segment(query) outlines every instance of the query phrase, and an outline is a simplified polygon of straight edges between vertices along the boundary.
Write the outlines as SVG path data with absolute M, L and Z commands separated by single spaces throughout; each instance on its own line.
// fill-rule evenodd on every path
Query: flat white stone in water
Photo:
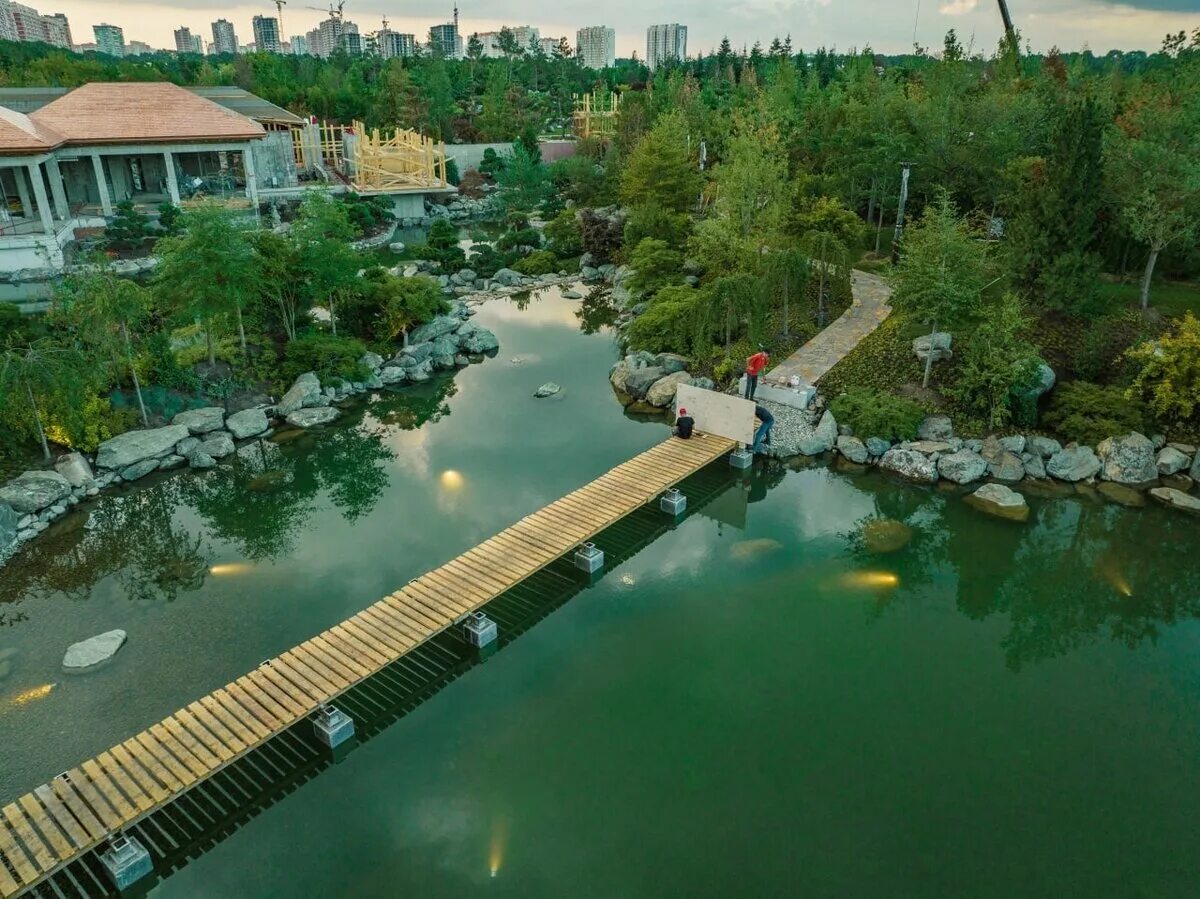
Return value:
M 115 629 L 71 645 L 67 650 L 63 660 L 63 667 L 69 669 L 83 669 L 97 665 L 112 658 L 125 643 L 127 636 L 125 630 Z

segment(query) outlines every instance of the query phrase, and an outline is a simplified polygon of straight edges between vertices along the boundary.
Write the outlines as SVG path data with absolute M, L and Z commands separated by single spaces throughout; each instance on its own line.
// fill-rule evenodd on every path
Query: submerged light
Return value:
M 252 567 L 247 563 L 224 563 L 213 565 L 209 570 L 211 575 L 232 575 L 243 574 L 249 571 Z
M 869 588 L 873 589 L 894 588 L 899 586 L 900 580 L 896 573 L 881 571 L 863 571 L 859 572 L 848 572 L 840 579 L 843 586 L 858 588 Z
M 442 472 L 439 479 L 442 486 L 449 490 L 455 490 L 459 489 L 463 486 L 464 480 L 462 474 L 456 470 L 449 469 Z
M 1112 586 L 1118 593 L 1127 598 L 1133 597 L 1133 588 L 1129 581 L 1118 568 L 1116 562 L 1108 558 L 1102 558 L 1096 565 L 1097 573 Z
M 488 860 L 490 877 L 496 877 L 502 864 L 507 832 L 507 822 L 501 818 L 493 821 Z
M 58 684 L 50 683 L 28 689 L 10 698 L 9 705 L 16 708 L 22 707 L 37 700 L 45 697 L 50 694 Z

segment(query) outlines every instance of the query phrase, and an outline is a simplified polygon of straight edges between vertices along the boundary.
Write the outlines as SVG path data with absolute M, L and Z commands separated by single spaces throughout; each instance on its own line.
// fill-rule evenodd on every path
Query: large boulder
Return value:
M 1019 481 L 1024 477 L 1025 472 L 1024 465 L 1020 457 L 1004 446 L 1000 439 L 993 435 L 984 440 L 979 453 L 982 458 L 988 463 L 988 470 L 992 477 L 998 480 L 1011 483 Z
M 186 456 L 189 467 L 196 470 L 205 470 L 213 468 L 217 465 L 216 460 L 211 456 L 197 448 Z
M 1200 498 L 1188 494 L 1176 489 L 1167 487 L 1156 487 L 1150 489 L 1149 493 L 1157 501 L 1172 508 L 1195 515 L 1200 515 Z
M 1069 445 L 1052 456 L 1046 464 L 1047 473 L 1057 479 L 1070 482 L 1078 482 L 1092 479 L 1101 471 L 1102 463 L 1090 446 Z
M 222 432 L 210 436 L 199 445 L 198 450 L 216 459 L 221 459 L 234 453 L 236 448 L 231 437 L 227 434 Z
M 431 359 L 434 353 L 434 349 L 431 342 L 413 344 L 403 349 L 398 353 L 393 361 L 407 369 L 414 368 Z
M 1138 485 L 1156 481 L 1159 475 L 1154 444 L 1145 436 L 1135 431 L 1123 436 L 1106 438 L 1097 446 L 1097 454 L 1102 463 L 1101 479 L 1127 485 Z
M 918 429 L 918 438 L 922 440 L 945 441 L 950 439 L 954 436 L 952 423 L 950 417 L 939 415 L 927 416 L 921 423 Z
M 296 410 L 287 416 L 286 421 L 295 427 L 306 428 L 327 424 L 336 419 L 340 413 L 336 408 L 329 407 Z
M 937 482 L 939 476 L 936 464 L 926 456 L 914 450 L 895 447 L 883 454 L 879 462 L 880 468 L 916 482 L 932 484 Z
M 383 357 L 378 354 L 371 352 L 366 352 L 359 360 L 359 364 L 370 371 L 378 371 L 383 365 L 384 361 Z
M 1061 451 L 1062 447 L 1058 441 L 1048 437 L 1040 436 L 1029 436 L 1026 441 L 1026 451 L 1037 455 L 1046 460 Z
M 1156 459 L 1156 466 L 1159 474 L 1166 476 L 1173 475 L 1183 471 L 1189 467 L 1191 460 L 1189 456 L 1172 446 L 1164 446 L 1158 453 Z
M 18 524 L 21 517 L 12 507 L 5 503 L 0 503 L 0 563 L 6 558 L 9 550 L 16 541 L 18 530 Z
M 1056 385 L 1056 375 L 1052 368 L 1043 361 L 1039 361 L 1037 371 L 1032 383 L 1021 395 L 1026 399 L 1035 400 L 1047 393 Z
M 17 513 L 35 513 L 55 504 L 71 494 L 71 484 L 62 475 L 55 471 L 26 471 L 0 488 L 0 502 L 9 506 Z
M 967 449 L 962 449 L 956 452 L 940 456 L 937 460 L 937 471 L 942 478 L 960 485 L 967 484 L 981 479 L 988 473 L 988 464 L 979 454 Z
M 560 385 L 555 382 L 546 382 L 538 387 L 534 393 L 534 397 L 539 398 L 546 398 L 559 394 L 562 389 Z
M 867 437 L 864 442 L 865 447 L 872 457 L 879 457 L 886 453 L 891 447 L 891 442 L 882 438 L 876 437 Z
M 160 459 L 147 459 L 136 463 L 126 468 L 121 470 L 120 475 L 126 481 L 130 482 L 138 480 L 154 471 L 159 469 L 160 465 Z
M 258 408 L 251 408 L 236 413 L 228 417 L 225 424 L 234 439 L 244 439 L 256 436 L 266 431 L 270 425 L 264 409 Z
M 645 398 L 650 405 L 661 408 L 669 406 L 674 402 L 678 387 L 682 384 L 691 384 L 691 375 L 685 371 L 675 371 L 659 379 L 647 390 Z
M 1189 472 L 1189 477 L 1194 481 L 1200 481 L 1200 451 L 1195 454 L 1191 468 Z
M 850 461 L 859 464 L 865 464 L 869 461 L 870 455 L 865 445 L 859 438 L 848 435 L 842 435 L 837 438 L 836 447 L 840 454 Z
M 276 412 L 283 417 L 298 409 L 314 406 L 320 402 L 321 394 L 321 387 L 319 379 L 315 373 L 309 371 L 299 376 L 276 406 Z
M 433 340 L 453 333 L 462 325 L 462 320 L 456 316 L 444 315 L 437 317 L 413 330 L 409 335 L 410 343 L 417 344 Z
M 814 456 L 830 451 L 836 443 L 838 438 L 838 429 L 836 420 L 831 411 L 825 410 L 812 434 L 801 437 L 798 447 L 801 455 Z
M 687 369 L 689 361 L 686 357 L 676 354 L 663 352 L 656 355 L 653 360 L 653 364 L 661 369 L 667 374 L 671 374 L 684 371 Z
M 376 377 L 381 385 L 390 385 L 400 383 L 406 380 L 408 376 L 408 370 L 398 365 L 390 365 L 381 369 Z
M 66 479 L 73 488 L 88 486 L 94 481 L 94 473 L 86 458 L 77 451 L 59 456 L 55 464 L 55 470 Z
M 476 354 L 485 353 L 497 350 L 499 346 L 498 339 L 491 331 L 478 326 L 469 336 L 460 343 L 461 349 L 467 353 Z
M 503 286 L 508 287 L 519 285 L 522 277 L 520 273 L 508 268 L 500 268 L 493 276 L 493 280 Z
M 929 354 L 931 344 L 933 348 L 933 361 L 936 362 L 952 358 L 952 338 L 949 333 L 941 332 L 936 332 L 931 335 L 927 334 L 916 338 L 912 341 L 912 348 L 914 353 L 921 362 L 925 362 Z
M 115 629 L 74 644 L 68 647 L 63 660 L 63 668 L 75 670 L 85 669 L 102 663 L 112 658 L 126 642 L 127 636 L 125 630 Z
M 119 469 L 127 467 L 145 459 L 162 457 L 174 451 L 175 445 L 190 435 L 189 429 L 182 425 L 171 425 L 164 428 L 129 431 L 102 443 L 99 448 L 96 460 L 97 467 L 105 469 Z
M 196 436 L 219 430 L 224 426 L 225 412 L 224 407 L 206 407 L 179 412 L 172 420 L 172 424 L 186 426 L 192 436 Z
M 643 399 L 652 385 L 665 375 L 663 370 L 655 365 L 650 367 L 637 368 L 630 371 L 625 379 L 625 392 L 638 399 Z
M 983 511 L 1001 518 L 1019 521 L 1027 521 L 1030 511 L 1025 499 L 1022 495 L 1001 484 L 985 484 L 965 498 L 967 503 Z
M 1048 477 L 1044 460 L 1039 454 L 1028 452 L 1021 455 L 1026 477 L 1039 480 L 1043 480 Z

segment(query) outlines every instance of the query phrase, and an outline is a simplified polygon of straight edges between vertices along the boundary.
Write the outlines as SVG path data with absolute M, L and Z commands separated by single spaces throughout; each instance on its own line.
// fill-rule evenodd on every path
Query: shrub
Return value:
M 1104 386 L 1082 381 L 1064 382 L 1052 391 L 1047 409 L 1042 418 L 1042 424 L 1069 440 L 1093 445 L 1108 437 L 1143 430 L 1145 426 L 1144 416 L 1139 406 L 1128 399 L 1121 387 Z
M 548 250 L 537 250 L 515 262 L 512 266 L 513 270 L 525 275 L 532 276 L 551 274 L 558 270 L 558 261 L 554 253 Z
M 289 384 L 299 375 L 309 371 L 315 372 L 322 381 L 329 377 L 338 377 L 351 381 L 363 381 L 369 374 L 358 361 L 368 350 L 359 339 L 322 333 L 311 333 L 299 336 L 287 345 L 284 362 L 280 371 L 283 380 Z
M 445 163 L 445 169 L 446 179 L 449 184 L 456 186 L 460 184 L 461 176 L 458 165 L 457 160 L 453 158 L 448 158 Z
M 391 201 L 386 197 L 362 197 L 351 192 L 339 201 L 345 209 L 348 219 L 358 232 L 367 234 L 375 232 L 394 218 Z
M 623 224 L 618 220 L 600 216 L 590 209 L 583 209 L 580 218 L 582 248 L 594 256 L 598 264 L 609 262 L 622 246 L 623 232 Z
M 168 235 L 173 236 L 181 231 L 183 211 L 177 206 L 169 202 L 164 202 L 158 206 L 159 218 L 158 223 L 160 228 Z
M 558 194 L 565 199 L 571 199 L 576 205 L 583 206 L 591 205 L 601 199 L 604 186 L 604 174 L 593 159 L 577 154 L 558 160 L 549 166 L 550 179 Z
M 1156 341 L 1143 343 L 1129 352 L 1129 358 L 1140 368 L 1127 395 L 1145 400 L 1156 417 L 1164 423 L 1178 425 L 1193 421 L 1200 403 L 1200 321 L 1189 311 L 1173 330 Z
M 876 437 L 891 440 L 909 440 L 914 438 L 925 414 L 921 406 L 912 400 L 874 389 L 860 389 L 839 395 L 830 405 L 837 422 L 850 425 L 860 438 Z
M 652 238 L 645 238 L 635 248 L 630 259 L 630 265 L 635 271 L 629 282 L 630 289 L 639 294 L 649 294 L 673 282 L 677 283 L 681 280 L 683 259 L 682 254 L 675 250 L 665 241 Z
M 563 211 L 545 226 L 544 234 L 549 242 L 549 248 L 561 259 L 571 258 L 580 256 L 583 252 L 581 231 L 579 223 L 573 210 L 568 209 Z
M 81 452 L 95 452 L 101 443 L 138 425 L 137 414 L 133 409 L 114 409 L 111 400 L 88 392 L 81 405 L 71 407 L 66 417 L 52 419 L 46 422 L 46 435 L 48 440 Z
M 106 247 L 119 251 L 129 251 L 141 247 L 149 236 L 149 218 L 137 210 L 132 200 L 122 200 L 116 204 L 115 214 L 105 231 L 104 239 Z
M 625 223 L 623 234 L 624 247 L 629 248 L 636 248 L 643 239 L 651 238 L 663 241 L 674 247 L 681 247 L 686 243 L 691 231 L 691 220 L 688 216 L 670 212 L 658 206 L 638 206 L 633 209 Z
M 495 243 L 496 248 L 501 251 L 511 251 L 523 247 L 541 248 L 542 242 L 542 235 L 537 229 L 530 227 L 527 224 L 523 227 L 515 226 L 500 236 Z
M 634 320 L 628 329 L 630 348 L 647 350 L 651 352 L 673 352 L 690 356 L 695 339 L 696 324 L 704 297 L 701 292 L 685 286 L 671 286 L 660 289 L 645 312 Z
M 484 151 L 481 162 L 478 166 L 478 171 L 482 174 L 493 177 L 504 168 L 505 162 L 503 157 L 496 153 L 495 149 L 491 147 L 487 147 Z
M 355 295 L 349 303 L 344 304 L 340 320 L 343 326 L 357 336 L 383 341 L 392 341 L 408 330 L 447 310 L 448 306 L 437 282 L 430 278 L 422 276 L 400 279 L 378 265 L 364 272 Z
M 490 278 L 501 268 L 506 267 L 509 261 L 505 255 L 500 253 L 490 244 L 483 243 L 472 245 L 468 263 L 469 267 L 477 273 L 481 278 Z

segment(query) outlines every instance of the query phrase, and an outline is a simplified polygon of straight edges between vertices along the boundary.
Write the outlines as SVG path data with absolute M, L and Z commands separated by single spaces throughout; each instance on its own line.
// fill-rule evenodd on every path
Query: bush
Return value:
M 1052 391 L 1047 409 L 1042 418 L 1043 425 L 1069 440 L 1093 445 L 1108 437 L 1142 430 L 1146 427 L 1141 407 L 1128 399 L 1121 387 L 1103 386 L 1081 380 L 1061 384 Z
M 468 266 L 483 278 L 490 278 L 500 269 L 508 265 L 509 260 L 505 255 L 500 253 L 490 244 L 482 243 L 473 245 L 468 260 Z
M 1144 343 L 1129 352 L 1129 358 L 1140 368 L 1127 395 L 1147 401 L 1153 413 L 1163 424 L 1180 425 L 1193 422 L 1200 403 L 1200 321 L 1189 311 L 1173 330 L 1156 341 Z
M 646 311 L 631 323 L 628 333 L 630 348 L 655 352 L 672 352 L 691 356 L 696 334 L 696 324 L 704 297 L 700 291 L 684 286 L 670 286 L 662 289 L 656 294 Z
M 127 252 L 141 247 L 149 237 L 149 220 L 146 215 L 136 210 L 134 203 L 130 200 L 122 200 L 116 204 L 115 214 L 105 231 L 104 240 L 106 247 L 113 250 Z
M 407 278 L 396 277 L 382 267 L 376 266 L 364 272 L 355 295 L 342 309 L 340 323 L 349 331 L 359 337 L 386 342 L 392 341 L 413 327 L 427 321 L 449 308 L 437 282 L 430 278 L 422 276 Z
M 350 381 L 362 381 L 368 377 L 368 373 L 358 360 L 368 351 L 366 347 L 359 339 L 322 333 L 309 333 L 298 337 L 287 345 L 283 364 L 280 373 L 285 387 L 301 374 L 310 371 L 315 372 L 323 382 L 330 377 L 337 377 Z
M 642 240 L 649 238 L 663 241 L 673 247 L 681 247 L 686 244 L 691 231 L 691 220 L 688 216 L 670 212 L 658 206 L 638 206 L 633 209 L 626 221 L 623 232 L 624 247 L 631 249 L 637 247 Z
M 448 158 L 445 163 L 445 169 L 446 179 L 449 184 L 456 186 L 460 185 L 461 177 L 456 158 Z
M 673 282 L 678 284 L 682 279 L 683 256 L 664 241 L 652 238 L 644 238 L 635 248 L 630 259 L 630 265 L 634 270 L 634 275 L 630 278 L 629 287 L 634 293 L 644 295 L 652 293 Z
M 548 250 L 537 250 L 515 262 L 512 266 L 513 270 L 528 276 L 536 276 L 554 273 L 558 271 L 558 261 L 554 253 Z
M 584 209 L 580 215 L 581 238 L 583 250 L 593 255 L 598 265 L 611 261 L 622 245 L 623 235 L 623 225 L 620 221 L 599 216 L 590 209 Z
M 575 214 L 573 210 L 566 209 L 544 227 L 544 234 L 549 242 L 549 247 L 561 260 L 580 256 L 583 252 L 581 230 Z
M 831 404 L 830 408 L 838 422 L 852 427 L 855 434 L 862 438 L 877 437 L 889 440 L 912 440 L 926 414 L 920 405 L 912 400 L 874 389 L 860 389 L 839 395 Z
M 46 425 L 47 440 L 81 452 L 95 452 L 101 443 L 138 425 L 138 415 L 131 409 L 115 410 L 109 399 L 92 394 L 88 394 L 81 405 L 72 409 L 69 418 L 64 421 L 48 421 Z
M 491 147 L 487 147 L 484 151 L 482 159 L 478 167 L 478 171 L 482 174 L 493 177 L 504 168 L 505 162 L 504 158 L 496 153 L 495 149 Z
M 340 200 L 349 220 L 358 232 L 366 234 L 375 233 L 394 219 L 391 200 L 386 197 L 361 197 L 351 192 Z
M 169 202 L 164 202 L 158 206 L 159 218 L 158 222 L 159 226 L 167 235 L 172 236 L 176 235 L 181 231 L 183 211 L 177 206 Z
M 528 247 L 539 248 L 542 244 L 542 235 L 538 230 L 525 224 L 525 227 L 515 226 L 500 236 L 495 243 L 496 248 L 501 251 L 509 251 L 516 250 L 521 247 Z

